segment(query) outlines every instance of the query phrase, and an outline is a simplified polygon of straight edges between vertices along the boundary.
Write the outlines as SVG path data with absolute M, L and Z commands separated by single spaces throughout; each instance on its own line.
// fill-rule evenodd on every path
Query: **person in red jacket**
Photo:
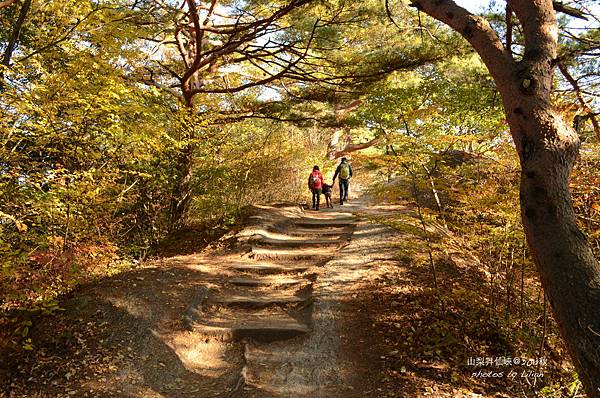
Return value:
M 323 174 L 319 171 L 319 167 L 315 165 L 308 179 L 308 186 L 312 193 L 312 208 L 318 211 L 320 206 L 320 196 L 322 192 L 322 188 L 324 183 Z

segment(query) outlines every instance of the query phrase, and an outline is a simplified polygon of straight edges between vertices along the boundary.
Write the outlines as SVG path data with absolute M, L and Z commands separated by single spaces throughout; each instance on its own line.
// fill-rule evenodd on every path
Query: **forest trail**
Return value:
M 41 320 L 31 332 L 38 348 L 11 370 L 6 370 L 11 396 L 220 397 L 237 398 L 250 397 L 366 397 L 380 386 L 380 353 L 372 347 L 381 343 L 372 328 L 372 315 L 352 306 L 365 282 L 376 276 L 372 266 L 388 263 L 399 268 L 391 241 L 395 233 L 388 228 L 362 220 L 354 214 L 366 209 L 365 201 L 354 200 L 349 204 L 319 211 L 304 210 L 296 205 L 255 206 L 241 230 L 230 233 L 201 253 L 160 259 L 133 270 L 81 287 L 63 304 L 66 312 Z

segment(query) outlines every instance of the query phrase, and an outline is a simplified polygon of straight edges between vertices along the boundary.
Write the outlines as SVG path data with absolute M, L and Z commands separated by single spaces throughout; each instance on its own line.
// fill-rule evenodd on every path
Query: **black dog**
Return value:
M 326 204 L 329 209 L 329 207 L 333 208 L 332 201 L 332 189 L 333 185 L 323 184 L 322 188 L 322 192 L 325 196 L 326 200 Z

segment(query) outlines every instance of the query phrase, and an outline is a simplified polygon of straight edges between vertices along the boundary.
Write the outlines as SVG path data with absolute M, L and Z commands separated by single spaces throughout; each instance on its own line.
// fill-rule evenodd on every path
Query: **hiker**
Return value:
M 312 208 L 318 211 L 320 206 L 320 196 L 322 191 L 322 187 L 324 183 L 323 176 L 319 170 L 319 168 L 316 164 L 313 168 L 313 170 L 309 176 L 308 182 L 308 186 L 312 193 Z
M 347 160 L 344 156 L 336 169 L 335 173 L 333 177 L 333 184 L 335 184 L 335 179 L 339 174 L 339 186 L 340 202 L 342 206 L 344 201 L 348 201 L 348 197 L 349 181 L 353 174 L 352 169 Z

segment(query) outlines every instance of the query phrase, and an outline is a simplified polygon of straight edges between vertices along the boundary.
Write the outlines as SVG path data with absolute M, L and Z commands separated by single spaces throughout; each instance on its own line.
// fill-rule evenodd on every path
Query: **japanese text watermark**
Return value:
M 526 379 L 531 382 L 544 377 L 544 372 L 540 369 L 547 365 L 548 361 L 546 357 L 534 358 L 517 357 L 503 356 L 496 357 L 469 357 L 467 360 L 467 366 L 476 368 L 478 369 L 472 371 L 471 376 L 477 378 L 507 378 L 512 380 L 521 379 Z

